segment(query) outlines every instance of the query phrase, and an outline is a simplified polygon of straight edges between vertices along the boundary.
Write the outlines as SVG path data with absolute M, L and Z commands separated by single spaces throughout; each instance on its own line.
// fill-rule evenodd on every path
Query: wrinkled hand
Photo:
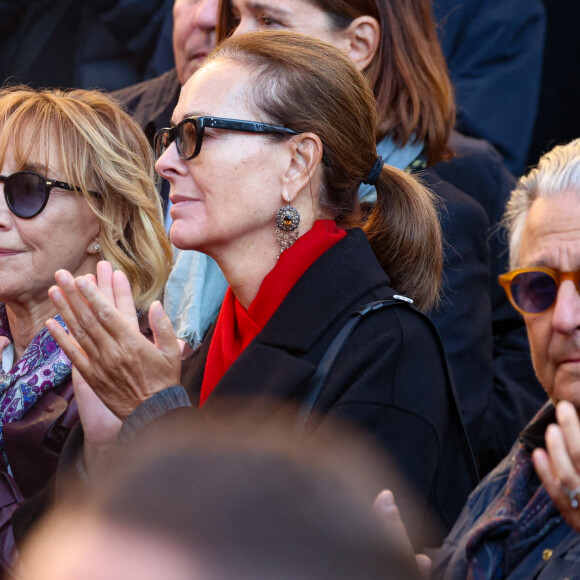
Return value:
M 401 551 L 408 553 L 411 558 L 414 554 L 411 542 L 404 524 L 401 519 L 399 510 L 395 502 L 393 494 L 390 490 L 382 490 L 375 500 L 373 507 L 374 511 L 385 525 L 394 541 L 399 541 Z M 429 580 L 431 572 L 432 563 L 430 558 L 424 554 L 416 554 L 415 559 L 421 575 L 425 580 Z
M 558 424 L 549 425 L 546 431 L 546 450 L 535 448 L 532 458 L 537 473 L 556 506 L 570 526 L 580 533 L 580 422 L 577 411 L 572 404 L 566 401 L 562 401 L 556 405 L 556 415 Z
M 70 335 L 53 319 L 46 322 L 48 329 L 85 381 L 111 411 L 121 420 L 126 419 L 136 407 L 153 394 L 180 382 L 181 351 L 170 322 L 159 302 L 152 303 L 149 313 L 149 325 L 153 334 L 153 343 L 141 334 L 128 280 L 122 272 L 114 271 L 108 262 L 99 262 L 97 269 L 97 284 L 93 276 L 80 276 L 75 279 L 68 271 L 60 270 L 55 275 L 57 286 L 50 287 L 49 296 L 65 322 Z

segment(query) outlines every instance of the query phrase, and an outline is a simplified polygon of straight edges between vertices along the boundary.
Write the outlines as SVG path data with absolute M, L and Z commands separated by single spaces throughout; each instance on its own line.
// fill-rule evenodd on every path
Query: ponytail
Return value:
M 435 196 L 412 176 L 403 171 L 384 164 L 381 173 L 376 183 L 377 199 L 373 211 L 364 226 L 364 230 L 378 260 L 391 279 L 391 285 L 399 292 L 413 299 L 415 306 L 425 312 L 438 304 L 443 264 L 442 251 L 442 236 L 437 213 Z
M 376 256 L 390 278 L 392 287 L 399 293 L 408 295 L 419 309 L 426 310 L 437 304 L 442 270 L 442 241 L 434 196 L 409 174 L 377 162 L 376 133 L 376 102 L 367 81 L 348 56 L 323 41 L 298 33 L 286 31 L 262 31 L 233 36 L 220 43 L 206 59 L 206 63 L 213 59 L 226 58 L 250 67 L 254 74 L 254 81 L 250 96 L 251 105 L 261 118 L 297 131 L 315 133 L 323 143 L 322 179 L 323 185 L 318 193 L 317 205 L 321 216 L 332 217 L 340 227 L 346 228 L 361 225 L 361 207 L 357 191 L 362 181 L 374 184 L 377 191 L 377 201 L 369 219 L 363 226 Z

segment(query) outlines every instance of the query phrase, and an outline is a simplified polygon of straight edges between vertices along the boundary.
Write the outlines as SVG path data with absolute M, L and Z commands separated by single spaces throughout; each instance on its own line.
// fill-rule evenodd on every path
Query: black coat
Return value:
M 470 418 L 474 416 L 471 410 L 466 415 L 470 435 L 477 450 L 479 468 L 482 474 L 487 473 L 507 454 L 517 436 L 545 402 L 546 395 L 536 376 L 532 365 L 525 325 L 521 316 L 513 309 L 504 291 L 499 285 L 497 277 L 508 270 L 508 249 L 506 232 L 499 226 L 511 191 L 516 187 L 516 180 L 503 164 L 500 155 L 487 141 L 473 138 L 453 132 L 450 144 L 456 156 L 449 161 L 439 163 L 430 168 L 432 172 L 451 183 L 474 199 L 486 210 L 490 225 L 487 237 L 490 248 L 490 288 L 493 340 L 493 383 L 485 383 L 478 377 L 478 394 L 468 392 L 472 385 L 463 381 L 460 376 L 456 374 L 456 383 L 462 403 L 468 404 L 471 396 L 480 425 L 475 425 Z M 472 310 L 473 315 L 477 317 L 477 310 Z
M 444 355 L 432 326 L 425 317 L 410 307 L 401 305 L 386 308 L 363 319 L 348 340 L 331 371 L 314 411 L 323 418 L 337 418 L 360 427 L 375 438 L 389 453 L 417 492 L 424 508 L 428 504 L 445 529 L 454 521 L 475 481 L 472 462 L 447 371 Z M 371 302 L 391 297 L 393 293 L 388 278 L 377 261 L 362 230 L 355 229 L 318 259 L 298 281 L 264 328 L 227 371 L 203 407 L 203 413 L 213 418 L 221 412 L 225 400 L 266 396 L 277 401 L 300 402 L 308 391 L 310 380 L 330 343 L 356 309 Z M 184 369 L 183 382 L 195 407 L 198 403 L 211 336 L 211 331 Z
M 438 308 L 428 313 L 441 336 L 453 375 L 467 431 L 476 456 L 480 445 L 483 424 L 493 385 L 493 367 L 492 314 L 489 293 L 490 262 L 489 249 L 486 239 L 489 223 L 485 212 L 481 205 L 449 183 L 438 177 L 431 168 L 420 175 L 422 182 L 437 194 L 443 204 L 440 210 L 440 221 L 445 243 L 443 281 L 441 303 Z

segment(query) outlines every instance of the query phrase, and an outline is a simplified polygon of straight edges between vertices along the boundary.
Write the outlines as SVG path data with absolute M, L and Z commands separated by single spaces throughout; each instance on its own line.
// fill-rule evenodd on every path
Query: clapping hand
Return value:
M 75 279 L 68 271 L 60 270 L 55 275 L 57 285 L 49 289 L 49 296 L 66 324 L 70 335 L 54 320 L 47 321 L 48 329 L 85 381 L 117 418 L 124 420 L 145 400 L 155 393 L 178 383 L 180 379 L 181 352 L 170 322 L 159 302 L 152 303 L 149 314 L 149 325 L 153 334 L 153 343 L 141 334 L 128 280 L 122 272 L 113 270 L 109 262 L 99 262 L 97 269 L 97 281 L 91 276 L 80 276 Z
M 546 431 L 546 450 L 539 448 L 533 451 L 533 460 L 536 471 L 542 482 L 556 506 L 570 526 L 580 533 L 580 421 L 575 407 L 567 401 L 560 401 L 556 407 L 556 413 L 558 424 L 549 425 Z

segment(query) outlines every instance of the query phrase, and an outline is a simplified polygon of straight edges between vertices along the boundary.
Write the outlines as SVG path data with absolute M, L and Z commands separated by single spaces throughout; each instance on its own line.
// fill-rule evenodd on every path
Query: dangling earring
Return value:
M 276 213 L 276 223 L 277 227 L 276 232 L 276 240 L 280 245 L 280 249 L 277 258 L 287 249 L 293 245 L 299 236 L 299 231 L 298 227 L 300 222 L 300 215 L 297 209 L 287 204 Z

